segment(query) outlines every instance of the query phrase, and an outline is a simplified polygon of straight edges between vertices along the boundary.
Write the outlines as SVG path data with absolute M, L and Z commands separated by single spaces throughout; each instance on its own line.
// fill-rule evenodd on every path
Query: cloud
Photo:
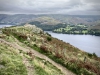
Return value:
M 59 14 L 57 13 L 66 14 L 70 14 L 74 15 L 74 14 L 78 15 L 76 14 L 86 15 L 90 14 L 93 15 L 100 15 L 99 13 L 100 11 L 100 3 L 99 5 L 100 1 L 98 0 L 0 0 L 0 13 L 14 13 L 12 14 L 17 13 L 32 14 Z

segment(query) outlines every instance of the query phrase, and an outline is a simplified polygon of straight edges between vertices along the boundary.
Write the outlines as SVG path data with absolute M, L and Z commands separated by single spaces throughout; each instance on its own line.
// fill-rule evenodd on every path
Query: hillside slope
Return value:
M 62 71 L 66 74 L 60 73 L 62 72 L 58 69 L 56 68 L 61 68 L 59 67 L 64 68 L 59 65 L 58 67 L 53 64 L 53 66 L 50 62 L 49 63 L 50 59 L 49 60 L 48 62 L 48 59 L 46 59 L 46 57 L 40 54 L 33 51 L 34 50 L 26 49 L 27 47 L 26 48 L 22 47 L 17 44 L 18 42 L 16 41 L 17 43 L 14 43 L 14 41 L 12 42 L 8 42 L 8 40 L 6 41 L 2 39 L 0 39 L 0 42 L 3 42 L 1 43 L 0 44 L 0 54 L 1 52 L 0 57 L 0 75 L 56 75 L 54 74 L 61 75 L 67 75 L 71 74 L 70 72 L 66 73 L 66 70 Z M 31 52 L 35 54 L 32 56 L 26 53 L 30 52 L 31 51 Z M 42 56 L 42 60 L 41 58 Z M 46 65 L 45 63 L 46 61 Z M 72 75 L 74 75 L 73 73 Z
M 73 46 L 68 43 L 66 43 L 62 41 L 52 37 L 50 34 L 44 32 L 39 28 L 38 28 L 35 26 L 29 24 L 25 24 L 27 25 L 22 26 L 3 28 L 2 30 L 3 34 L 0 37 L 4 40 L 9 42 L 12 44 L 9 46 L 13 46 L 15 44 L 14 48 L 19 49 L 19 53 L 21 53 L 21 55 L 25 56 L 24 60 L 27 64 L 31 63 L 34 63 L 32 64 L 28 65 L 30 66 L 33 65 L 29 72 L 29 74 L 32 68 L 36 71 L 37 75 L 42 72 L 40 71 L 41 69 L 44 74 L 42 75 L 58 75 L 57 72 L 60 72 L 62 75 L 62 73 L 66 75 L 75 75 L 69 71 L 71 71 L 79 75 L 83 74 L 84 75 L 100 75 L 100 71 L 99 73 L 100 67 L 100 58 L 96 56 L 96 54 L 95 53 L 91 54 L 80 50 L 77 48 Z M 45 65 L 48 68 L 45 69 L 39 64 L 34 61 L 34 56 L 36 57 L 35 60 L 37 60 L 41 61 L 41 64 L 44 65 L 42 62 L 41 60 L 44 59 L 47 61 Z M 56 66 L 56 70 L 55 68 L 49 69 L 47 69 L 51 66 L 46 65 L 48 64 L 49 61 L 52 65 Z M 24 66 L 24 69 L 28 71 L 29 67 L 28 69 L 27 65 L 25 69 L 25 66 L 25 65 L 21 65 Z M 40 67 L 36 68 L 34 68 L 34 64 L 35 63 L 36 67 L 38 66 Z M 31 60 L 28 62 L 26 62 L 27 59 Z M 26 71 L 23 71 L 23 73 L 27 74 Z M 52 70 L 53 69 L 56 71 L 54 73 Z M 61 72 L 57 70 L 60 69 L 61 71 Z M 49 74 L 53 72 L 54 74 Z M 21 60 L 20 60 L 21 62 L 23 61 Z M 59 65 L 60 63 L 62 65 Z M 9 53 L 8 51 L 7 53 Z M 57 64 L 58 62 L 59 64 Z M 37 51 L 34 51 L 35 50 Z M 38 53 L 39 52 L 41 53 Z M 68 69 L 70 70 L 67 70 Z
M 55 75 L 53 74 L 62 75 L 74 75 L 74 74 L 67 70 L 65 68 L 58 64 L 54 62 L 44 55 L 41 54 L 28 47 L 24 45 L 24 47 L 20 47 L 24 44 L 20 43 L 16 38 L 15 40 L 13 36 L 13 42 L 8 42 L 8 40 L 5 41 L 4 39 L 0 39 L 0 42 L 2 42 L 2 44 L 0 44 L 1 48 L 0 49 L 1 52 L 1 49 L 7 47 L 8 50 L 4 49 L 6 51 L 1 53 L 5 55 L 8 57 L 8 58 L 12 60 L 12 62 L 13 64 L 14 59 L 10 57 L 9 56 L 8 54 L 11 54 L 11 57 L 13 52 L 17 53 L 18 56 L 20 56 L 21 60 L 19 61 L 22 61 L 18 63 L 22 64 L 21 63 L 24 65 L 21 67 L 25 67 L 23 68 L 24 70 L 23 75 L 35 75 L 33 74 L 38 75 L 39 75 L 42 73 L 40 72 L 44 72 L 41 74 L 45 75 Z M 7 68 L 8 68 L 12 66 L 12 68 L 14 68 L 12 65 L 7 66 L 4 66 L 4 64 L 2 64 L 5 62 L 6 65 L 11 63 L 11 62 L 7 62 L 4 60 L 8 60 L 4 58 L 0 60 L 2 61 L 0 62 L 3 62 L 3 63 L 2 63 L 0 64 L 1 68 L 1 74 L 6 74 L 5 70 Z M 13 73 L 10 73 L 9 69 L 7 70 L 6 71 L 8 71 L 8 74 L 12 75 L 11 74 Z M 36 71 L 40 69 L 41 70 L 43 69 L 43 71 L 38 71 L 39 72 L 41 73 L 36 73 L 38 72 Z M 20 58 L 16 56 L 18 58 L 15 58 L 15 60 L 19 59 Z M 15 65 L 17 69 L 18 68 L 20 67 Z M 21 68 L 19 72 L 22 72 L 21 71 L 22 69 Z M 1 55 L 0 55 L 1 57 L 3 56 Z M 15 69 L 13 70 L 17 71 Z M 8 52 L 10 53 L 5 53 Z M 30 52 L 29 54 L 27 53 Z M 30 54 L 32 53 L 33 55 Z M 63 73 L 60 72 L 62 71 Z M 17 72 L 12 72 L 15 73 Z M 20 73 L 18 74 L 21 75 Z M 35 69 L 37 68 L 37 70 Z M 11 47 L 8 47 L 9 46 Z
M 60 22 L 60 21 L 50 17 L 42 16 L 43 17 L 39 17 L 33 20 L 33 22 L 36 21 L 40 22 L 42 26 L 43 25 L 56 25 L 62 22 Z
M 74 74 L 59 64 L 56 63 L 50 59 L 46 56 L 38 52 L 24 44 L 19 41 L 14 37 L 10 35 L 11 36 L 6 36 L 6 35 L 1 33 L 0 36 L 0 75 L 7 75 L 5 74 L 9 75 L 7 74 L 14 75 L 76 75 Z M 40 30 L 41 32 L 42 30 L 38 28 L 37 28 L 34 26 L 32 26 L 33 28 L 38 29 L 36 30 L 33 31 L 38 34 Z M 25 27 L 27 27 L 31 25 L 25 25 Z M 38 30 L 38 32 L 36 31 Z M 16 63 L 18 64 L 15 64 Z
M 91 29 L 99 29 L 100 31 L 100 23 L 95 26 L 92 26 Z

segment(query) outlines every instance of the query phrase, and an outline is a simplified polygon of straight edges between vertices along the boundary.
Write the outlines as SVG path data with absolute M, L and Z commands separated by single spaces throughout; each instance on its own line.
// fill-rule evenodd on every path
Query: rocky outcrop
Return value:
M 43 31 L 43 30 L 39 28 L 34 25 L 29 24 L 25 24 L 24 27 L 29 28 L 31 30 L 33 31 L 31 32 L 38 33 L 42 33 Z

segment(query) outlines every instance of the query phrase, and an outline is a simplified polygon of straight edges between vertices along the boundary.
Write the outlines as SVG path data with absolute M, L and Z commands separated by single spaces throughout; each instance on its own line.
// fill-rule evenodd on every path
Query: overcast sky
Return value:
M 100 0 L 0 0 L 0 14 L 62 14 L 77 15 L 100 15 Z

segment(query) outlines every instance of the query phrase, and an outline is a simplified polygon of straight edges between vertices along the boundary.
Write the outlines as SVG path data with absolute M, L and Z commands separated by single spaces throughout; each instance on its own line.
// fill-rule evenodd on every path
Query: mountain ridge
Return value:
M 30 15 L 22 14 L 10 15 L 4 14 L 0 14 L 0 24 L 15 24 L 13 25 L 29 22 L 27 21 L 32 21 L 37 18 L 40 17 L 44 17 L 45 16 L 46 17 L 50 17 L 63 23 L 65 23 L 74 24 L 74 25 L 82 23 L 88 25 L 95 25 L 99 23 L 100 21 L 100 16 L 96 15 L 68 15 L 54 14 L 42 14 L 38 15 L 28 14 Z

